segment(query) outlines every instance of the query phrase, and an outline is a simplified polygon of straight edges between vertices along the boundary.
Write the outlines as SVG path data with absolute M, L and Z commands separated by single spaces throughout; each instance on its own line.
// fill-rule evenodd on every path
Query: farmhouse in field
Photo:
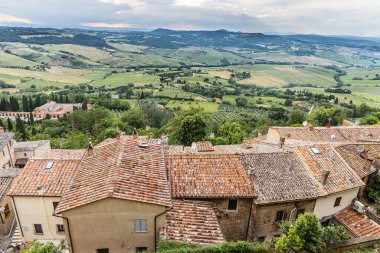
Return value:
M 14 120 L 18 117 L 26 121 L 32 113 L 34 120 L 39 120 L 47 118 L 54 119 L 59 119 L 71 113 L 76 109 L 83 108 L 81 103 L 68 104 L 70 103 L 59 103 L 52 101 L 50 101 L 45 104 L 41 106 L 34 109 L 33 112 L 18 112 L 4 111 L 0 111 L 0 118 L 9 118 Z
M 380 143 L 378 138 L 380 127 L 347 127 L 313 128 L 309 126 L 304 128 L 271 128 L 268 134 L 239 145 L 225 145 L 215 146 L 209 141 L 196 142 L 191 146 L 167 145 L 160 140 L 145 137 L 116 135 L 115 139 L 108 139 L 86 150 L 51 150 L 30 159 L 8 193 L 13 199 L 16 216 L 24 240 L 56 241 L 64 239 L 69 243 L 71 252 L 131 252 L 154 251 L 160 239 L 201 244 L 214 244 L 226 240 L 269 241 L 280 235 L 279 222 L 286 220 L 292 221 L 305 212 L 314 212 L 323 224 L 341 224 L 346 228 L 352 238 L 363 237 L 379 233 L 380 226 L 373 217 L 374 213 L 360 202 L 365 186 L 372 181 L 380 166 Z M 355 220 L 361 223 L 360 229 L 356 226 Z

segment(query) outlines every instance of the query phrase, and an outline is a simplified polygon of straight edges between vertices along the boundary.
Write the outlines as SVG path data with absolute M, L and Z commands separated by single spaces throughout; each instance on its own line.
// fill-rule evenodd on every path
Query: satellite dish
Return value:
M 309 122 L 305 121 L 302 123 L 305 128 L 308 124 L 308 123 Z
M 357 148 L 357 152 L 359 153 L 363 153 L 365 151 L 365 147 L 361 146 Z

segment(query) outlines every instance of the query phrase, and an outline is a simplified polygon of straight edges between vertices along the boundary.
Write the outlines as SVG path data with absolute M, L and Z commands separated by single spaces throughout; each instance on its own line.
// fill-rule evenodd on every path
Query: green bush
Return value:
M 220 244 L 207 246 L 198 246 L 193 244 L 173 242 L 171 241 L 163 241 L 159 243 L 158 253 L 265 253 L 269 252 L 269 248 L 267 245 L 258 243 L 252 243 L 243 241 L 233 242 L 224 242 Z

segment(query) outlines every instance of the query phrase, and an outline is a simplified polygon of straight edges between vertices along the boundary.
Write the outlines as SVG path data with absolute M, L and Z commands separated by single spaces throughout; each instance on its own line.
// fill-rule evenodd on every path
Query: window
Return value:
M 147 232 L 147 220 L 145 219 L 138 219 L 134 220 L 134 232 Z
M 257 241 L 260 242 L 264 242 L 266 238 L 265 236 L 261 236 L 263 237 L 258 237 Z
M 6 219 L 9 215 L 10 213 L 9 205 L 7 203 L 4 208 L 4 213 Z
M 57 232 L 61 233 L 64 232 L 64 225 L 62 224 L 58 224 L 56 225 L 57 227 Z
M 305 209 L 297 209 L 296 218 L 300 215 L 305 213 Z
M 341 201 L 342 199 L 342 197 L 339 197 L 335 199 L 334 207 L 340 206 Z
M 286 212 L 284 211 L 278 211 L 276 217 L 276 222 L 278 222 L 284 220 L 286 217 Z
M 35 234 L 43 234 L 43 232 L 42 225 L 40 224 L 34 224 L 34 230 Z
M 311 149 L 313 153 L 317 155 L 322 153 L 315 147 L 311 147 L 310 149 Z
M 53 202 L 53 206 L 54 210 L 55 211 L 59 203 L 60 202 Z
M 108 248 L 104 248 L 102 249 L 98 249 L 97 248 L 96 253 L 109 253 L 109 249 Z
M 136 253 L 140 253 L 147 252 L 147 247 L 136 247 Z
M 229 199 L 228 202 L 228 210 L 237 210 L 237 204 L 238 200 L 236 199 Z
M 45 168 L 45 170 L 50 170 L 51 169 L 53 165 L 53 161 L 51 161 L 49 160 Z

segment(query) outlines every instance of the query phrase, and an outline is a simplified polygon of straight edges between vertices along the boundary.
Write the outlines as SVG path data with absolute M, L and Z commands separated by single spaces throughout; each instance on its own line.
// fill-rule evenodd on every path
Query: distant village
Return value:
M 167 145 L 165 139 L 154 139 L 139 135 L 127 136 L 119 134 L 94 146 L 79 150 L 51 149 L 49 141 L 15 142 L 12 133 L 1 131 L 0 136 L 0 178 L 1 186 L 0 233 L 15 248 L 33 240 L 59 242 L 64 239 L 70 246 L 70 252 L 155 252 L 159 240 L 166 240 L 204 245 L 240 240 L 258 242 L 270 241 L 280 235 L 278 223 L 285 220 L 294 221 L 301 214 L 313 212 L 324 225 L 335 224 L 343 226 L 353 240 L 371 241 L 380 239 L 380 219 L 373 205 L 364 198 L 365 187 L 379 174 L 380 160 L 380 126 L 358 126 L 346 120 L 341 127 L 316 127 L 306 123 L 304 127 L 271 127 L 267 133 L 238 145 L 224 145 L 214 146 L 208 141 L 197 142 L 189 146 Z M 35 111 L 42 114 L 50 113 L 49 107 L 59 108 L 58 104 L 51 104 Z M 54 111 L 70 111 L 71 107 Z M 60 117 L 58 112 L 51 118 Z

